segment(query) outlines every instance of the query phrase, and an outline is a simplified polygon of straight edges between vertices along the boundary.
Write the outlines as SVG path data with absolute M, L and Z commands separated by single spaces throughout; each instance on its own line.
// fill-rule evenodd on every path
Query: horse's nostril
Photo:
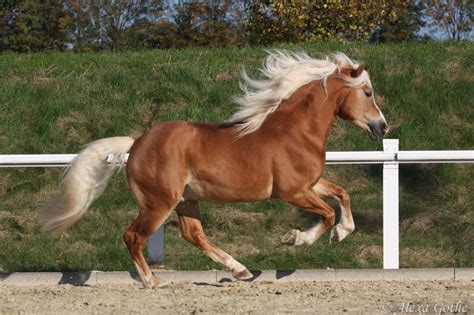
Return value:
M 387 133 L 389 129 L 388 125 L 385 123 L 383 123 L 382 126 L 382 131 L 385 133 Z

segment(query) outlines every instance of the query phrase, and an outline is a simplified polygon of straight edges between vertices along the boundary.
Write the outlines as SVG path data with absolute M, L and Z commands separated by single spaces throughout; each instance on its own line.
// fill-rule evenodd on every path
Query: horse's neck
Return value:
M 287 137 L 292 137 L 299 142 L 303 141 L 320 150 L 324 150 L 326 142 L 335 119 L 336 98 L 326 95 L 320 86 L 318 82 L 301 88 L 297 91 L 289 98 L 283 102 L 275 112 L 267 118 L 262 127 L 265 129 L 279 130 Z

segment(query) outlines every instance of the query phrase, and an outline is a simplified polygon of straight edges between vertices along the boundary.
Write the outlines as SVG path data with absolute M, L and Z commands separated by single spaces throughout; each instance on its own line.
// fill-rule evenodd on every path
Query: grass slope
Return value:
M 0 54 L 0 154 L 41 153 L 75 153 L 86 143 L 95 139 L 119 135 L 139 135 L 158 122 L 175 119 L 216 122 L 225 120 L 236 109 L 229 98 L 238 91 L 238 73 L 243 66 L 255 76 L 266 52 L 260 48 L 196 49 L 86 54 L 65 53 Z M 401 45 L 383 45 L 320 43 L 301 47 L 313 55 L 338 50 L 366 63 L 371 75 L 378 101 L 392 127 L 389 137 L 400 139 L 401 150 L 473 149 L 474 47 L 472 43 L 444 43 Z M 382 171 L 380 166 L 360 166 L 327 166 L 325 177 L 346 188 L 351 195 L 356 226 L 354 234 L 336 246 L 328 246 L 328 234 L 311 247 L 288 247 L 279 245 L 279 237 L 292 228 L 307 228 L 316 221 L 290 205 L 276 201 L 220 206 L 203 204 L 203 223 L 211 239 L 251 268 L 335 268 L 382 267 Z M 106 192 L 92 207 L 80 222 L 58 239 L 39 232 L 35 215 L 41 203 L 54 193 L 62 170 L 39 168 L 35 169 L 0 169 L 0 271 L 41 270 L 129 270 L 133 268 L 122 239 L 122 233 L 137 214 L 137 206 L 127 188 L 122 174 L 117 174 Z M 400 174 L 401 192 L 400 218 L 401 234 L 401 267 L 474 266 L 474 221 L 472 185 L 472 165 L 402 165 Z M 174 215 L 166 224 L 166 267 L 172 269 L 198 269 L 221 268 L 181 238 L 177 219 Z M 328 150 L 381 150 L 381 143 L 371 141 L 363 132 L 344 122 L 337 121 L 328 144 Z

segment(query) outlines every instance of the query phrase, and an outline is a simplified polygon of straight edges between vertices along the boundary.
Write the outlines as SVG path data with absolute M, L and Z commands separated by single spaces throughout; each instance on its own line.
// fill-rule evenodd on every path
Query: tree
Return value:
M 13 0 L 11 1 L 2 1 L 0 8 L 0 27 L 1 31 L 0 46 L 0 51 L 7 50 L 10 46 L 11 38 L 15 31 L 15 21 L 18 14 L 18 0 Z
M 148 37 L 149 46 L 166 48 L 173 47 L 198 46 L 204 46 L 221 47 L 233 45 L 239 45 L 243 42 L 242 17 L 240 8 L 234 1 L 228 0 L 220 1 L 190 1 L 170 2 L 166 8 L 166 13 L 165 17 L 149 25 L 143 33 L 143 37 Z
M 380 22 L 380 23 L 371 35 L 370 41 L 375 42 L 392 43 L 408 41 L 418 39 L 417 31 L 426 24 L 423 19 L 423 6 L 421 2 L 413 0 L 410 0 L 403 3 L 399 3 L 397 8 L 394 1 L 388 5 L 388 11 L 397 10 L 398 12 L 395 19 L 386 19 Z
M 62 49 L 67 39 L 65 27 L 65 14 L 61 0 L 40 0 L 36 1 L 30 0 L 16 1 L 3 1 L 0 10 L 0 26 L 2 26 L 2 40 L 0 44 L 0 50 L 9 50 L 25 52 L 44 50 L 53 50 Z
M 306 40 L 307 36 L 307 29 L 310 22 L 310 16 L 309 12 L 310 4 L 302 1 L 300 2 L 268 1 L 253 1 L 249 0 L 244 4 L 247 12 L 247 20 L 246 27 L 247 39 L 250 44 L 262 44 L 266 45 L 275 42 L 301 42 Z
M 291 1 L 277 0 L 255 1 L 247 0 L 245 5 L 248 17 L 246 27 L 249 42 L 257 44 L 268 44 L 275 41 L 286 42 L 301 42 L 318 40 L 335 39 L 343 41 L 362 40 L 368 40 L 375 31 L 384 29 L 384 26 L 393 25 L 399 29 L 411 24 L 410 35 L 412 29 L 417 29 L 417 20 L 412 20 L 408 12 L 414 7 L 413 0 L 387 1 L 370 0 L 366 1 Z M 400 22 L 402 17 L 408 17 L 407 21 Z
M 73 46 L 79 49 L 83 49 L 84 47 L 117 49 L 126 47 L 130 43 L 127 43 L 130 37 L 130 31 L 140 25 L 157 20 L 162 12 L 162 5 L 161 0 L 66 0 L 66 9 L 69 14 L 71 24 L 74 25 L 69 34 L 72 41 Z
M 432 29 L 444 32 L 448 37 L 450 39 L 458 41 L 462 39 L 472 36 L 474 7 L 474 3 L 469 0 L 426 0 L 425 3 L 426 14 L 430 17 L 431 22 L 429 23 Z

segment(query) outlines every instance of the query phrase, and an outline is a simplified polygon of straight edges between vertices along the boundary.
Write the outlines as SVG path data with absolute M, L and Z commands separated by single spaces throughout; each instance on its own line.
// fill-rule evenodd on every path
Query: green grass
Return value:
M 255 76 L 265 54 L 263 48 L 193 49 L 179 50 L 84 54 L 68 53 L 0 54 L 0 154 L 43 153 L 75 153 L 85 144 L 95 139 L 120 135 L 139 135 L 157 122 L 175 119 L 215 122 L 224 121 L 236 110 L 230 99 L 238 90 L 238 73 L 243 66 Z M 378 100 L 392 128 L 389 138 L 399 138 L 401 150 L 473 149 L 474 43 L 446 43 L 387 45 L 320 43 L 301 47 L 313 55 L 339 50 L 365 63 L 369 70 Z M 327 234 L 313 246 L 293 248 L 279 245 L 279 237 L 292 228 L 307 228 L 317 220 L 292 207 L 277 201 L 219 206 L 203 204 L 202 218 L 206 230 L 211 239 L 252 269 L 285 268 L 342 268 L 381 267 L 382 225 L 382 166 L 364 165 L 360 166 L 327 166 L 325 177 L 346 188 L 351 195 L 356 226 L 356 232 L 337 246 L 329 246 Z M 123 232 L 137 214 L 137 206 L 126 185 L 123 174 L 115 175 L 107 191 L 74 227 L 57 239 L 39 232 L 36 214 L 42 202 L 55 193 L 62 169 L 0 169 L 0 271 L 67 270 L 132 270 L 132 264 L 122 240 Z M 473 170 L 471 165 L 402 165 L 400 171 L 401 267 L 473 266 L 474 254 Z M 200 269 L 221 268 L 181 238 L 177 219 L 174 214 L 166 224 L 166 267 L 172 269 Z M 329 140 L 328 150 L 381 150 L 381 143 L 372 141 L 357 128 L 339 120 Z

